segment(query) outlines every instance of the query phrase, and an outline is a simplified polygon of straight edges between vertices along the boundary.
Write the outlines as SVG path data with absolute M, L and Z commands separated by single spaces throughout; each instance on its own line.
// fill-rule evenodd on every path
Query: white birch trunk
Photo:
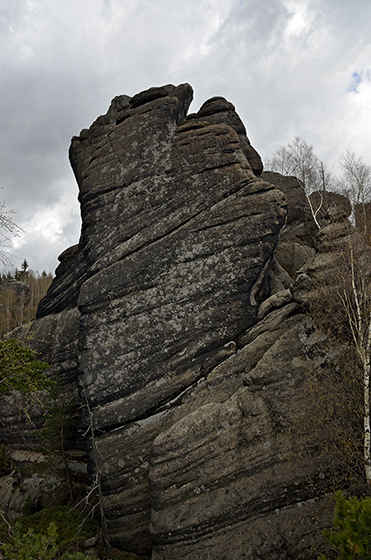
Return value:
M 364 411 L 364 458 L 365 474 L 367 483 L 371 484 L 370 418 L 370 394 L 371 346 L 371 310 L 366 310 L 364 303 L 368 298 L 368 286 L 362 285 L 361 289 L 357 287 L 353 249 L 351 248 L 350 254 L 351 268 L 351 278 L 352 290 L 355 307 L 355 313 L 352 312 L 352 306 L 347 304 L 350 302 L 344 289 L 344 296 L 340 296 L 347 313 L 349 323 L 356 349 L 361 360 L 363 367 Z
M 320 223 L 318 222 L 317 218 L 317 214 L 322 205 L 322 200 L 321 201 L 320 207 L 315 211 L 309 195 L 306 190 L 304 186 L 303 188 L 310 210 L 311 214 L 316 225 L 319 230 L 321 229 Z M 321 194 L 321 199 L 322 199 L 322 195 Z
M 368 314 L 368 321 L 367 338 L 364 359 L 364 456 L 365 472 L 367 483 L 371 485 L 371 461 L 370 438 L 370 381 L 371 359 L 370 353 L 371 351 L 371 310 Z
M 367 483 L 371 485 L 371 464 L 370 441 L 370 393 L 369 389 L 370 377 L 370 359 L 371 358 L 367 357 L 367 361 L 364 366 L 364 456 L 365 472 Z

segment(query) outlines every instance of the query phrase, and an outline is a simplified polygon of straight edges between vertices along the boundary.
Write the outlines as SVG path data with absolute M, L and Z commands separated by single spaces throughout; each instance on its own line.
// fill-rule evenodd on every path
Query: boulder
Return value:
M 315 247 L 316 237 L 318 230 L 311 213 L 304 189 L 299 179 L 293 176 L 285 176 L 279 173 L 270 171 L 264 171 L 261 178 L 273 184 L 285 193 L 288 203 L 286 224 L 281 236 L 281 241 L 289 240 L 304 245 Z
M 352 210 L 352 206 L 349 199 L 345 196 L 339 193 L 323 191 L 316 191 L 310 194 L 310 198 L 313 208 L 313 209 L 322 225 L 326 225 L 331 222 L 345 221 L 351 214 Z
M 314 248 L 304 244 L 288 240 L 286 241 L 282 240 L 277 249 L 276 258 L 283 268 L 287 271 L 291 278 L 294 278 L 301 268 L 314 259 L 316 252 Z

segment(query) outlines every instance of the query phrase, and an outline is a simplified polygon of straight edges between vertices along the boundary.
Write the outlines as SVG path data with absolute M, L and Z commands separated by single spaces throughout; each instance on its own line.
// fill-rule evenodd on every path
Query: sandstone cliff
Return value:
M 151 555 L 153 560 L 293 558 L 306 560 L 316 557 L 315 546 L 321 539 L 320 530 L 331 508 L 325 496 L 326 461 L 321 454 L 294 455 L 289 462 L 281 437 L 301 407 L 303 378 L 316 361 L 317 334 L 302 306 L 303 296 L 293 283 L 300 268 L 318 258 L 314 225 L 306 210 L 305 196 L 297 180 L 270 173 L 262 175 L 262 161 L 247 137 L 245 128 L 231 103 L 219 97 L 207 101 L 196 114 L 186 115 L 193 95 L 190 85 L 156 87 L 132 97 L 115 97 L 107 113 L 71 141 L 70 160 L 78 183 L 82 223 L 80 243 L 62 253 L 54 282 L 39 307 L 37 321 L 26 331 L 32 333 L 32 345 L 39 350 L 71 394 L 78 394 L 83 404 L 86 398 L 93 415 L 99 458 L 97 465 L 88 446 L 88 463 L 101 471 L 104 508 L 112 543 L 123 549 Z M 81 422 L 87 428 L 86 413 Z

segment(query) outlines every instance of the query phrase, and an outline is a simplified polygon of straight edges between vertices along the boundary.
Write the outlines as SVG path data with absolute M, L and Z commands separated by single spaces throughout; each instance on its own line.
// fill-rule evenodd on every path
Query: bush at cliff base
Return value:
M 1 545 L 1 553 L 5 555 L 5 558 L 13 560 L 89 560 L 89 557 L 80 552 L 68 553 L 64 553 L 61 557 L 57 543 L 58 534 L 55 523 L 50 523 L 45 534 L 35 533 L 32 529 L 28 529 L 27 532 L 22 531 L 20 524 L 16 524 L 14 529 L 13 536 L 8 543 Z
M 336 551 L 338 560 L 370 560 L 371 556 L 371 497 L 365 497 L 360 499 L 355 497 L 345 498 L 341 492 L 336 492 L 336 504 L 334 522 L 335 531 L 324 531 L 324 535 L 326 539 L 330 544 L 332 549 Z M 318 560 L 328 560 L 326 556 L 322 555 Z
M 1 540 L 0 551 L 6 558 L 18 560 L 52 560 L 56 558 L 66 560 L 84 560 L 85 556 L 75 551 L 79 543 L 95 535 L 97 530 L 90 519 L 85 519 L 78 511 L 67 506 L 57 506 L 48 508 L 29 516 L 18 519 L 13 529 L 12 535 L 3 524 L 1 531 Z M 69 557 L 67 553 L 71 553 Z

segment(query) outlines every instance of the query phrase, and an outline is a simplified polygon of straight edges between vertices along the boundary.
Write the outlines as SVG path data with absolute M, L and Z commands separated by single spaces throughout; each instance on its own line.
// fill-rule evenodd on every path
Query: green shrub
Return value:
M 336 492 L 336 504 L 334 522 L 335 531 L 324 531 L 324 535 L 328 542 L 332 545 L 339 555 L 338 560 L 370 560 L 371 556 L 371 498 L 367 497 L 360 499 L 353 497 L 346 499 L 341 492 Z M 318 560 L 328 560 L 323 554 Z
M 15 339 L 5 339 L 0 341 L 0 394 L 7 394 L 14 390 L 21 392 L 22 394 L 29 395 L 37 391 L 50 387 L 53 383 L 46 377 L 45 372 L 49 367 L 47 363 L 39 360 L 36 353 Z
M 13 539 L 1 546 L 1 552 L 8 558 L 12 560 L 53 560 L 57 557 L 58 551 L 58 547 L 56 543 L 57 531 L 55 524 L 50 523 L 46 534 L 40 534 L 34 533 L 31 528 L 26 532 L 24 532 L 19 524 L 15 524 Z
M 67 544 L 77 540 L 85 540 L 96 535 L 96 528 L 90 519 L 85 519 L 80 512 L 67 506 L 54 506 L 42 510 L 30 516 L 19 518 L 18 523 L 22 531 L 25 532 L 30 529 L 36 533 L 45 534 L 51 522 L 56 526 L 57 532 L 57 544 L 61 549 L 65 548 Z
M 25 528 L 24 523 L 17 522 L 13 530 L 13 536 L 8 538 L 8 542 L 0 545 L 0 552 L 7 558 L 13 560 L 89 560 L 89 558 L 80 552 L 65 552 L 62 554 L 63 547 L 69 544 L 58 532 L 56 523 L 50 522 L 46 528 L 43 523 L 38 525 L 38 531 L 30 527 Z M 71 537 L 71 542 L 76 535 L 76 534 Z M 66 537 L 66 531 L 63 536 Z M 72 531 L 70 526 L 69 532 Z

